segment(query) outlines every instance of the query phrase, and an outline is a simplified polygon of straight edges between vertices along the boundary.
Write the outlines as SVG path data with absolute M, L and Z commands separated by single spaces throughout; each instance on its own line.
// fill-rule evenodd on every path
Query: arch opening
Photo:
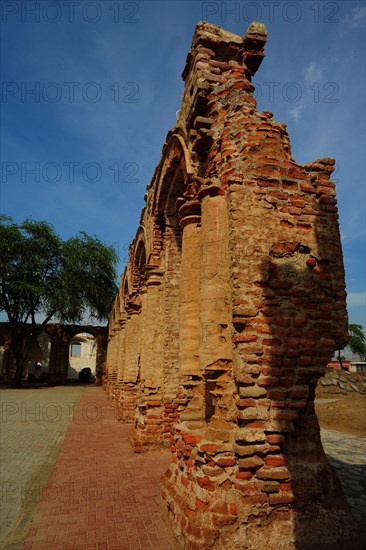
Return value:
M 69 354 L 67 379 L 70 381 L 90 382 L 94 382 L 96 377 L 97 342 L 95 336 L 88 332 L 81 332 L 83 333 L 78 333 L 72 337 L 69 343 Z

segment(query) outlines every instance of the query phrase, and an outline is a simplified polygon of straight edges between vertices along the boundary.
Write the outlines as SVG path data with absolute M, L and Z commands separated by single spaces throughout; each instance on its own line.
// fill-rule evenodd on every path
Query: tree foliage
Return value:
M 342 349 L 348 347 L 352 353 L 359 356 L 362 360 L 366 360 L 366 337 L 364 333 L 362 325 L 349 323 L 348 327 L 348 331 L 349 335 L 348 343 L 342 348 L 337 350 L 338 352 L 338 361 L 343 369 L 343 364 L 342 362 L 345 358 L 341 354 Z
M 30 322 L 32 326 L 32 334 L 36 339 L 44 326 L 52 319 L 62 322 L 79 322 L 88 315 L 100 321 L 107 319 L 117 290 L 115 268 L 117 261 L 117 256 L 113 248 L 102 243 L 96 236 L 92 237 L 83 232 L 65 241 L 58 236 L 51 225 L 46 222 L 27 219 L 19 224 L 13 222 L 12 218 L 0 216 L 0 310 L 6 312 L 11 330 L 13 352 L 16 358 L 18 381 L 19 383 L 24 355 L 25 327 Z
M 364 360 L 366 359 L 366 337 L 362 326 L 358 324 L 349 324 L 349 337 L 348 346 L 353 353 L 357 355 Z

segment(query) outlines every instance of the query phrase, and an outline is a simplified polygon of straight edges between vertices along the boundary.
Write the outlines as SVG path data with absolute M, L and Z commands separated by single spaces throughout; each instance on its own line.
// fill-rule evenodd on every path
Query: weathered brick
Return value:
M 338 493 L 330 509 L 325 509 L 321 484 L 322 472 L 329 472 L 329 487 L 336 487 L 320 444 L 309 385 L 314 386 L 336 348 L 345 344 L 347 322 L 344 279 L 334 185 L 329 179 L 335 161 L 322 158 L 303 167 L 294 161 L 285 125 L 277 123 L 271 114 L 257 111 L 251 80 L 262 59 L 266 33 L 261 23 L 252 24 L 244 39 L 202 21 L 197 27 L 183 76 L 186 85 L 176 125 L 168 134 L 161 160 L 145 195 L 146 203 L 137 234 L 129 250 L 129 258 L 110 320 L 105 389 L 118 404 L 121 419 L 133 421 L 130 438 L 136 452 L 171 445 L 172 459 L 163 480 L 164 494 L 177 535 L 188 549 L 223 547 L 222 540 L 235 547 L 234 530 L 249 528 L 248 515 L 259 520 L 255 536 L 269 529 L 268 545 L 276 549 L 296 532 L 297 542 L 306 548 L 315 524 L 323 539 L 316 542 L 327 547 L 331 531 L 352 523 Z M 296 522 L 291 507 L 293 495 L 287 460 L 294 470 L 299 456 L 305 465 L 311 464 L 312 476 L 296 484 Z M 330 528 L 321 533 L 325 518 Z
M 280 467 L 274 468 L 276 467 L 274 467 L 265 466 L 256 471 L 256 475 L 259 479 L 272 480 L 287 480 L 289 477 L 289 473 L 287 469 L 288 468 Z
M 182 433 L 182 435 L 184 442 L 188 445 L 194 446 L 198 444 L 196 443 L 199 443 L 201 439 L 201 436 L 190 434 Z
M 267 391 L 263 388 L 256 385 L 252 385 L 254 386 L 242 386 L 239 391 L 241 397 L 251 397 L 256 398 L 261 397 L 266 395 Z
M 216 488 L 216 484 L 207 476 L 203 476 L 205 477 L 197 477 L 197 482 L 199 486 L 211 492 L 215 490 Z
M 265 459 L 265 464 L 268 466 L 285 466 L 287 463 L 287 459 L 283 456 L 267 456 Z
M 242 480 L 246 479 L 250 479 L 252 477 L 252 473 L 248 471 L 237 471 L 236 474 L 235 473 L 237 479 L 242 479 Z
M 256 468 L 263 465 L 264 463 L 263 459 L 257 456 L 253 456 L 251 457 L 243 458 L 239 458 L 238 460 L 238 464 L 239 468 L 245 469 Z
M 268 496 L 270 505 L 274 505 L 289 504 L 293 503 L 295 499 L 293 494 L 289 492 L 285 493 L 283 492 L 279 492 L 281 493 L 273 493 Z
M 216 462 L 217 465 L 221 467 L 225 467 L 234 466 L 236 463 L 236 459 L 233 457 L 221 457 L 223 458 L 219 458 Z
M 263 488 L 262 490 L 267 493 L 277 493 L 280 491 L 281 485 L 279 482 L 273 481 L 265 481 L 263 484 Z

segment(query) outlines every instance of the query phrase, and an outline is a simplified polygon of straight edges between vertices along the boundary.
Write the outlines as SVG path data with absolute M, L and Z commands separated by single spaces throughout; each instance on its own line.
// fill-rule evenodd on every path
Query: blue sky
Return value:
M 103 0 L 97 1 L 2 1 L 2 167 L 0 211 L 20 221 L 27 217 L 49 220 L 64 239 L 83 230 L 116 247 L 120 255 L 119 272 L 124 268 L 129 244 L 138 226 L 145 190 L 159 160 L 166 134 L 174 125 L 183 89 L 182 73 L 196 23 L 205 19 L 243 36 L 252 18 L 264 22 L 268 30 L 266 56 L 254 80 L 259 109 L 272 111 L 277 121 L 287 123 L 295 160 L 302 164 L 325 156 L 336 157 L 337 167 L 333 179 L 336 183 L 347 284 L 350 321 L 365 325 L 365 45 L 365 2 L 264 1 L 253 2 L 147 1 L 127 2 Z

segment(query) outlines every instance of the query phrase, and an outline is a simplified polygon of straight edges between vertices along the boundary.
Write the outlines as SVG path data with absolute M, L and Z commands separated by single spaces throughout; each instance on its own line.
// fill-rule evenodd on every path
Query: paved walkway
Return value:
M 5 522 L 8 538 L 0 547 L 5 550 L 103 550 L 172 550 L 177 549 L 176 542 L 159 511 L 160 478 L 169 460 L 170 452 L 162 451 L 139 455 L 133 453 L 127 439 L 130 426 L 115 421 L 113 410 L 100 387 L 81 388 L 56 388 L 40 390 L 5 391 L 3 399 L 3 420 L 6 432 L 5 470 L 7 476 L 3 485 L 3 503 L 8 511 Z M 365 526 L 366 488 L 366 456 L 364 439 L 322 429 L 323 445 L 332 463 L 336 467 L 355 516 L 361 526 Z M 62 437 L 72 416 L 73 404 L 78 401 L 81 392 L 81 398 L 65 438 Z M 22 483 L 16 478 L 17 471 L 22 471 Z M 45 482 L 55 461 L 54 467 L 45 487 Z M 30 395 L 24 406 L 25 395 Z
M 366 439 L 364 438 L 329 430 L 321 429 L 321 436 L 324 449 L 331 463 L 336 470 L 342 484 L 345 495 L 351 507 L 352 512 L 359 525 L 360 537 L 364 541 L 366 541 Z
M 27 522 L 38 502 L 62 443 L 68 426 L 73 416 L 73 410 L 79 401 L 83 387 L 70 387 L 66 388 L 37 388 L 17 390 L 0 390 L 1 427 L 0 432 L 0 468 L 1 490 L 0 515 L 0 548 L 7 548 L 6 539 L 22 540 L 27 532 Z
M 169 528 L 163 520 L 159 510 L 160 480 L 170 458 L 170 451 L 161 451 L 144 454 L 134 454 L 126 438 L 131 426 L 116 422 L 113 410 L 103 391 L 96 387 L 86 387 L 83 392 L 74 419 L 67 433 L 53 470 L 35 513 L 26 539 L 22 548 L 28 550 L 106 549 L 111 550 L 175 550 L 176 542 Z

